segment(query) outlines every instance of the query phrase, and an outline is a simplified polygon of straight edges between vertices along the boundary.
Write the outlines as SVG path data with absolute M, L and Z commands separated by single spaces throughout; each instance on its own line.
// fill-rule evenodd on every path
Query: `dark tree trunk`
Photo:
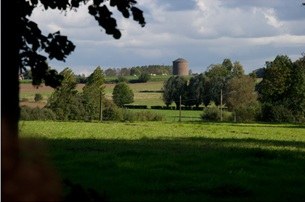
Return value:
M 17 47 L 16 28 L 16 17 L 14 9 L 13 1 L 2 1 L 1 16 L 2 20 L 1 30 L 2 28 L 1 39 L 2 46 L 1 57 L 1 137 L 2 167 L 1 173 L 2 175 L 2 188 L 3 199 L 7 199 L 6 185 L 14 174 L 14 171 L 18 165 L 19 153 L 18 131 L 19 109 L 19 71 L 17 59 L 18 51 Z

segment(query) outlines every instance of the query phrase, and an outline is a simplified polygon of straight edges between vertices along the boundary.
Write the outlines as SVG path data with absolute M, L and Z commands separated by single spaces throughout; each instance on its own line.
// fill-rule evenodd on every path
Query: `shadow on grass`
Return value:
M 183 138 L 167 139 L 154 139 L 144 138 L 139 140 L 89 139 L 39 139 L 48 145 L 52 160 L 59 172 L 62 178 L 80 184 L 85 187 L 92 188 L 98 192 L 104 194 L 109 201 L 305 201 L 305 195 L 305 143 L 297 142 L 248 139 Z

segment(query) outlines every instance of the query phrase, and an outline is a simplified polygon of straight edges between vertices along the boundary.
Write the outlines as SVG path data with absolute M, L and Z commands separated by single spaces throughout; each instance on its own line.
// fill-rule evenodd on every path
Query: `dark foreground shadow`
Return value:
M 57 169 L 63 182 L 67 182 L 81 186 L 83 190 L 90 190 L 104 201 L 305 201 L 305 142 L 270 141 L 251 139 L 224 139 L 202 138 L 149 139 L 144 138 L 139 140 L 63 139 L 45 139 L 35 140 L 48 147 L 50 158 Z M 63 199 L 72 197 L 68 187 L 64 187 Z M 33 141 L 33 139 L 24 139 L 24 141 Z

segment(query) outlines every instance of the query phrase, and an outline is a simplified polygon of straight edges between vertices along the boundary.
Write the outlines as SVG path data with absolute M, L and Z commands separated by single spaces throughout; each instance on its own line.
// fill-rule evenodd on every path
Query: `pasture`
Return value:
M 92 188 L 100 194 L 108 201 L 305 201 L 305 127 L 300 125 L 278 124 L 237 124 L 193 122 L 176 123 L 170 122 L 101 123 L 20 121 L 20 137 L 24 143 L 34 141 L 46 148 L 50 160 L 57 169 L 62 180 L 69 180 L 86 188 Z M 32 149 L 23 151 L 25 157 L 30 158 L 36 149 Z

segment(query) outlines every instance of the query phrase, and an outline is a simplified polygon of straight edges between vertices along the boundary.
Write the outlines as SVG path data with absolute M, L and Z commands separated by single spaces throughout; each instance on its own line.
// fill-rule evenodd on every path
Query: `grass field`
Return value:
M 109 201 L 305 201 L 305 126 L 298 125 L 270 124 L 235 124 L 191 122 L 181 123 L 163 122 L 121 123 L 106 122 L 102 123 L 20 121 L 21 139 L 25 142 L 35 140 L 48 147 L 50 158 L 56 167 L 62 179 L 67 179 L 88 188 L 92 188 L 102 195 Z M 29 156 L 33 149 L 24 152 L 24 156 Z

